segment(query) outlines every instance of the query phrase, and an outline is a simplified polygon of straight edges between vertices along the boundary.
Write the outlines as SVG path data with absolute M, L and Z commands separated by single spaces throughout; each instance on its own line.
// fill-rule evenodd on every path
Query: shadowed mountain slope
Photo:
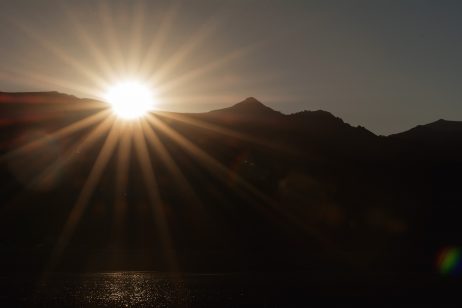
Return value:
M 315 277 L 327 277 L 333 272 L 341 272 L 355 279 L 369 279 L 368 275 L 396 275 L 402 278 L 411 273 L 433 278 L 435 258 L 443 247 L 460 244 L 462 229 L 459 222 L 462 201 L 457 183 L 462 170 L 462 149 L 454 143 L 450 152 L 439 151 L 438 157 L 425 150 L 426 146 L 408 141 L 416 136 L 420 139 L 462 140 L 459 122 L 437 122 L 390 137 L 377 136 L 362 127 L 353 127 L 326 111 L 305 111 L 288 115 L 273 110 L 251 97 L 231 107 L 200 114 L 154 112 L 151 122 L 118 126 L 104 126 L 111 113 L 104 103 L 54 93 L 0 94 L 1 197 L 0 236 L 1 267 L 12 270 L 22 268 L 40 270 L 45 269 L 77 205 L 84 204 L 57 264 L 56 268 L 74 271 L 133 269 L 200 271 L 307 270 Z M 95 184 L 87 196 L 89 182 Z M 26 145 L 28 151 L 16 151 Z
M 438 141 L 448 142 L 446 141 L 462 142 L 462 140 L 460 137 L 462 133 L 462 121 L 451 121 L 440 119 L 440 120 L 424 125 L 419 125 L 407 131 L 400 133 L 392 135 L 390 137 L 402 139 L 403 140 L 414 141 L 431 142 Z

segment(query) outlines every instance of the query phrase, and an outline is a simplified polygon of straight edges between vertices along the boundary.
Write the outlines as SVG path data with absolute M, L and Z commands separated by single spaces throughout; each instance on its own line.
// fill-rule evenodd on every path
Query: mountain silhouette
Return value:
M 391 137 L 405 140 L 426 141 L 430 141 L 443 140 L 447 141 L 452 138 L 455 141 L 461 141 L 460 137 L 462 133 L 462 121 L 450 121 L 441 119 L 434 122 L 424 125 L 419 125 L 407 131 L 397 134 L 391 135 Z
M 271 116 L 282 115 L 281 113 L 274 110 L 266 106 L 262 103 L 253 97 L 249 97 L 244 100 L 230 107 L 222 109 L 216 110 L 209 112 L 215 114 L 219 113 L 224 114 L 234 114 L 243 116 L 247 115 L 251 115 L 255 116 L 258 115 Z
M 363 281 L 393 276 L 400 281 L 413 281 L 409 275 L 417 273 L 430 282 L 435 273 L 435 261 L 440 250 L 459 243 L 462 236 L 459 177 L 462 172 L 461 122 L 441 120 L 387 137 L 376 135 L 362 127 L 354 127 L 326 111 L 304 111 L 287 115 L 274 110 L 251 97 L 228 108 L 194 114 L 159 112 L 153 114 L 152 132 L 125 141 L 119 140 L 110 151 L 105 152 L 107 162 L 91 195 L 86 197 L 87 205 L 56 266 L 60 270 L 81 271 L 127 269 L 140 270 L 171 270 L 172 258 L 177 262 L 176 267 L 183 271 L 194 271 L 305 270 L 312 276 L 334 281 L 336 272 Z M 4 270 L 43 270 L 84 188 L 101 152 L 107 143 L 108 130 L 93 130 L 105 117 L 72 131 L 66 128 L 77 121 L 97 117 L 98 112 L 108 111 L 106 103 L 53 93 L 0 93 L 0 172 L 1 176 L 0 263 Z M 39 147 L 32 147 L 24 153 L 15 150 L 35 140 L 44 140 Z M 155 180 L 146 180 L 147 169 Z M 139 163 L 148 158 L 152 166 Z M 145 148 L 139 140 L 147 140 Z

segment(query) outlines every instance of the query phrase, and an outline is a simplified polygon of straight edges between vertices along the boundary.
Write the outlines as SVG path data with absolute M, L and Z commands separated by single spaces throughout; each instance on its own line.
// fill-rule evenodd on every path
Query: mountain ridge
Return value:
M 255 115 L 276 117 L 284 115 L 282 113 L 271 108 L 267 106 L 258 100 L 253 97 L 248 97 L 242 101 L 235 104 L 229 107 L 222 108 L 220 109 L 212 110 L 207 113 L 212 114 L 231 114 L 235 116 L 242 116 Z
M 370 134 L 377 135 L 362 125 L 354 126 L 346 122 L 341 118 L 334 115 L 331 112 L 323 110 L 304 110 L 287 114 L 277 111 L 266 105 L 254 97 L 247 97 L 247 98 L 231 106 L 200 113 L 189 113 L 165 111 L 158 111 L 167 113 L 189 115 L 205 114 L 216 115 L 228 115 L 229 117 L 225 121 L 235 120 L 239 117 L 246 117 L 251 116 L 279 118 L 285 117 L 294 120 L 305 120 L 323 122 L 329 121 L 338 125 L 345 124 L 353 128 L 357 128 L 366 131 Z M 0 91 L 0 103 L 34 103 L 39 104 L 44 102 L 53 103 L 67 102 L 70 100 L 101 103 L 104 107 L 104 102 L 97 99 L 83 98 L 68 94 L 56 91 L 49 91 L 41 92 L 37 91 L 31 92 L 4 92 Z M 382 136 L 389 138 L 400 138 L 398 139 L 409 138 L 417 130 L 426 130 L 431 129 L 440 133 L 451 131 L 459 132 L 462 128 L 462 121 L 440 119 L 429 123 L 416 126 L 398 133 L 395 133 Z
M 408 138 L 414 136 L 423 134 L 438 133 L 462 133 L 462 121 L 447 120 L 443 119 L 441 119 L 425 124 L 416 126 L 408 130 L 398 133 L 389 135 L 393 137 L 404 138 Z
M 102 168 L 87 208 L 63 258 L 61 268 L 83 270 L 135 269 L 140 270 L 169 270 L 170 254 L 166 255 L 162 228 L 168 226 L 181 267 L 186 270 L 209 271 L 256 269 L 312 269 L 329 270 L 333 264 L 352 273 L 369 273 L 369 268 L 403 271 L 421 270 L 430 273 L 434 270 L 434 253 L 444 245 L 457 243 L 462 233 L 460 222 L 462 198 L 459 185 L 462 166 L 462 146 L 449 140 L 450 148 L 435 143 L 421 144 L 395 138 L 377 136 L 360 127 L 354 127 L 326 111 L 305 111 L 285 116 L 252 98 L 216 112 L 189 114 L 159 112 L 154 114 L 155 119 L 130 139 L 123 131 L 112 130 L 102 113 L 98 119 L 93 108 L 83 111 L 82 99 L 68 99 L 72 104 L 63 104 L 58 98 L 49 104 L 0 103 L 0 154 L 0 168 L 2 193 L 0 197 L 0 234 L 16 234 L 12 237 L 4 236 L 0 246 L 0 264 L 9 269 L 40 268 L 47 262 L 61 231 L 96 164 Z M 23 152 L 15 150 L 38 139 L 40 146 Z M 429 127 L 452 126 L 453 122 L 437 121 Z M 121 219 L 119 233 L 112 233 L 115 219 Z M 162 205 L 164 218 L 159 222 L 156 209 Z M 124 171 L 127 183 L 119 183 Z M 41 98 L 62 96 L 48 93 Z M 98 106 L 107 110 L 109 106 L 100 102 Z M 2 124 L 2 119 L 14 122 Z

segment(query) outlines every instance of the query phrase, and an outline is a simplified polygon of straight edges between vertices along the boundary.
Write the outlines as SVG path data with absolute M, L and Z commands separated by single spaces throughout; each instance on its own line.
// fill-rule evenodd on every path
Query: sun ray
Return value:
M 233 61 L 242 57 L 246 54 L 250 52 L 255 48 L 256 44 L 247 47 L 243 47 L 237 50 L 231 52 L 218 59 L 203 66 L 200 66 L 168 82 L 164 83 L 160 86 L 158 88 L 159 93 L 161 93 L 172 89 L 191 80 L 198 78 L 209 72 L 217 69 Z
M 140 63 L 141 71 L 142 76 L 147 76 L 151 74 L 154 70 L 154 66 L 159 56 L 161 50 L 169 34 L 174 21 L 178 12 L 178 4 L 172 5 L 168 12 L 164 15 L 160 26 L 156 34 L 154 39 L 149 46 L 147 50 L 142 58 Z
M 208 112 L 211 108 L 215 108 L 218 104 L 223 105 L 230 105 L 238 101 L 243 97 L 234 95 L 219 94 L 221 95 L 206 95 L 202 94 L 198 95 L 193 94 L 173 95 L 164 95 L 162 101 L 159 105 L 162 106 L 168 106 L 169 111 L 179 113 L 196 112 Z
M 161 238 L 163 248 L 170 266 L 175 272 L 177 270 L 176 258 L 170 233 L 167 218 L 164 207 L 165 205 L 162 200 L 160 194 L 159 189 L 154 172 L 153 167 L 142 128 L 140 122 L 137 121 L 134 133 L 134 141 L 137 157 L 139 162 L 149 198 L 152 210 L 153 217 Z
M 194 155 L 205 163 L 208 167 L 222 176 L 225 175 L 225 178 L 227 178 L 228 171 L 221 163 L 209 155 L 207 153 L 192 142 L 170 127 L 168 126 L 160 120 L 155 118 L 154 116 L 150 115 L 147 119 L 153 126 L 159 128 L 173 140 L 175 141 L 189 152 Z
M 207 130 L 221 134 L 225 136 L 238 139 L 247 142 L 260 145 L 272 150 L 276 150 L 280 152 L 294 154 L 295 152 L 284 145 L 277 144 L 269 140 L 264 140 L 260 138 L 256 138 L 246 134 L 238 132 L 228 128 L 210 123 L 179 114 L 172 113 L 168 112 L 159 112 L 158 115 L 181 122 L 201 128 Z
M 58 78 L 36 72 L 32 71 L 30 66 L 23 69 L 9 70 L 5 70 L 4 76 L 0 75 L 0 79 L 17 82 L 22 82 L 28 84 L 34 88 L 39 88 L 43 89 L 47 86 L 47 90 L 50 89 L 62 88 L 64 90 L 68 90 L 72 92 L 79 92 L 96 97 L 100 94 L 95 88 L 82 85 L 76 83 L 72 81 L 66 80 L 62 78 Z
M 201 205 L 201 203 L 193 189 L 179 168 L 170 154 L 153 129 L 145 119 L 141 123 L 143 131 L 149 143 L 158 155 L 169 171 L 172 174 L 175 181 L 179 188 L 184 192 L 188 199 L 190 203 L 197 205 Z
M 70 213 L 62 231 L 52 252 L 48 269 L 53 269 L 57 264 L 64 250 L 72 236 L 78 224 L 86 209 L 94 190 L 100 179 L 102 174 L 114 151 L 115 146 L 117 145 L 119 134 L 117 127 L 114 123 L 109 134 L 99 153 L 87 179 L 85 182 L 77 200 Z
M 147 119 L 152 126 L 157 128 L 167 135 L 170 139 L 174 141 L 188 152 L 194 156 L 198 159 L 218 178 L 222 180 L 225 180 L 229 178 L 229 172 L 225 166 L 207 153 L 199 147 L 176 131 L 152 115 L 148 115 Z M 243 180 L 240 177 L 239 180 Z
M 166 61 L 164 65 L 163 65 L 151 75 L 147 80 L 151 83 L 156 83 L 158 84 L 170 74 L 174 68 L 175 68 L 185 60 L 185 58 L 203 43 L 206 38 L 216 31 L 218 23 L 216 18 L 212 18 L 202 25 L 181 48 Z
M 35 184 L 39 184 L 48 177 L 52 176 L 53 173 L 59 165 L 65 165 L 73 158 L 73 154 L 77 151 L 82 152 L 86 149 L 92 146 L 97 139 L 106 131 L 109 129 L 110 123 L 114 119 L 108 118 L 100 123 L 90 132 L 77 144 L 75 144 L 71 147 L 64 153 L 60 156 L 59 160 L 54 162 L 46 168 L 31 180 L 32 186 Z M 26 195 L 19 195 L 17 199 L 8 203 L 13 204 L 19 203 L 19 200 L 26 197 Z
M 59 114 L 62 118 L 66 112 L 73 112 L 67 115 L 75 116 L 77 111 L 88 111 L 89 113 L 98 110 L 107 109 L 107 105 L 100 101 L 89 99 L 79 99 L 75 97 L 57 92 L 27 92 L 5 93 L 1 93 L 0 104 L 14 106 L 14 110 L 19 112 L 10 115 L 10 119 L 20 121 L 27 120 L 29 114 L 34 114 L 34 118 L 40 119 L 47 118 L 51 118 Z M 26 106 L 36 107 L 40 107 L 40 114 L 35 114 L 28 109 L 19 109 L 22 108 L 26 108 Z
M 253 202 L 252 204 L 256 205 L 256 208 L 261 214 L 276 220 L 282 225 L 292 225 L 306 232 L 315 238 L 317 238 L 323 245 L 332 247 L 331 241 L 313 227 L 307 225 L 302 222 L 295 216 L 285 211 L 281 210 L 273 200 L 237 174 L 235 177 L 236 182 L 243 188 L 257 198 L 258 202 Z M 174 141 L 198 159 L 202 161 L 207 168 L 219 179 L 223 180 L 229 178 L 229 171 L 225 166 L 179 133 L 174 130 L 161 121 L 150 115 L 147 119 L 151 125 L 160 129 Z M 271 213 L 275 213 L 277 215 L 271 215 Z
M 102 72 L 108 76 L 113 76 L 115 72 L 107 57 L 97 45 L 89 34 L 89 32 L 84 26 L 82 22 L 76 17 L 74 13 L 63 4 L 62 8 L 66 15 L 70 23 L 72 28 L 80 40 L 91 54 L 96 61 L 95 62 L 102 70 Z
M 59 58 L 65 63 L 69 65 L 75 69 L 83 75 L 91 80 L 95 84 L 100 87 L 105 87 L 107 83 L 99 74 L 86 66 L 82 64 L 82 62 L 75 58 L 70 55 L 70 53 L 56 45 L 52 41 L 45 39 L 46 36 L 40 34 L 35 31 L 30 27 L 25 26 L 25 22 L 23 25 L 22 23 L 13 21 L 12 23 L 20 30 L 25 34 L 36 42 L 41 46 Z
M 173 140 L 183 147 L 189 152 L 206 163 L 210 167 L 215 170 L 223 171 L 222 166 L 214 159 L 207 154 L 197 146 L 177 132 L 168 126 L 158 119 L 151 115 L 146 118 L 153 126 L 160 129 Z
M 126 66 L 124 61 L 124 57 L 121 46 L 118 36 L 115 32 L 116 28 L 113 19 L 113 15 L 110 8 L 109 3 L 105 1 L 99 1 L 99 11 L 100 19 L 102 23 L 102 27 L 104 31 L 104 36 L 107 40 L 107 42 L 111 51 L 108 55 L 113 57 L 113 62 L 115 63 L 116 71 L 126 73 Z
M 145 19 L 145 14 L 146 6 L 143 0 L 135 3 L 133 8 L 132 15 L 131 39 L 130 46 L 131 48 L 128 57 L 128 68 L 131 74 L 137 74 L 139 71 L 140 60 L 140 55 L 142 47 L 144 25 Z
M 83 140 L 72 146 L 68 149 L 61 155 L 59 160 L 54 162 L 49 166 L 34 179 L 33 182 L 38 183 L 44 179 L 50 176 L 59 165 L 66 165 L 73 157 L 73 155 L 76 151 L 83 152 L 88 148 L 90 148 L 95 142 L 98 139 L 106 132 L 110 129 L 111 123 L 115 120 L 112 118 L 106 118 L 94 128 L 83 138 Z
M 114 224 L 115 236 L 118 240 L 123 231 L 123 222 L 125 215 L 127 204 L 126 195 L 129 175 L 129 171 L 131 156 L 131 151 L 133 132 L 133 126 L 131 122 L 120 122 L 121 127 L 121 131 L 118 151 L 115 184 Z
M 153 127 L 159 128 L 165 134 L 204 164 L 205 167 L 218 179 L 225 182 L 230 176 L 230 171 L 220 162 L 208 154 L 203 150 L 192 142 L 170 127 L 161 121 L 150 115 L 147 119 Z M 244 188 L 259 199 L 264 204 L 271 205 L 272 208 L 276 208 L 275 207 L 271 199 L 261 192 L 251 184 L 244 179 L 237 175 L 234 178 L 240 187 Z M 258 208 L 260 212 L 266 215 L 267 213 L 265 208 Z
M 48 137 L 52 137 L 57 139 L 66 137 L 80 130 L 92 125 L 101 120 L 107 117 L 111 112 L 107 110 L 103 110 L 90 116 L 75 122 L 57 130 L 57 131 L 48 134 Z M 32 151 L 37 148 L 41 146 L 46 143 L 46 138 L 41 138 L 36 140 L 35 140 L 7 153 L 0 158 L 0 162 L 13 157 L 21 153 L 28 151 Z

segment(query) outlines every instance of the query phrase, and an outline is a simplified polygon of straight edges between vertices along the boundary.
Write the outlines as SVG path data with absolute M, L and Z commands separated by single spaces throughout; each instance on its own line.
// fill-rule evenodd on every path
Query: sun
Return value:
M 126 120 L 136 119 L 142 117 L 153 110 L 156 102 L 155 100 L 153 91 L 146 85 L 140 82 L 131 80 L 120 82 L 109 87 L 105 94 L 104 98 L 111 106 L 114 113 L 119 117 Z

